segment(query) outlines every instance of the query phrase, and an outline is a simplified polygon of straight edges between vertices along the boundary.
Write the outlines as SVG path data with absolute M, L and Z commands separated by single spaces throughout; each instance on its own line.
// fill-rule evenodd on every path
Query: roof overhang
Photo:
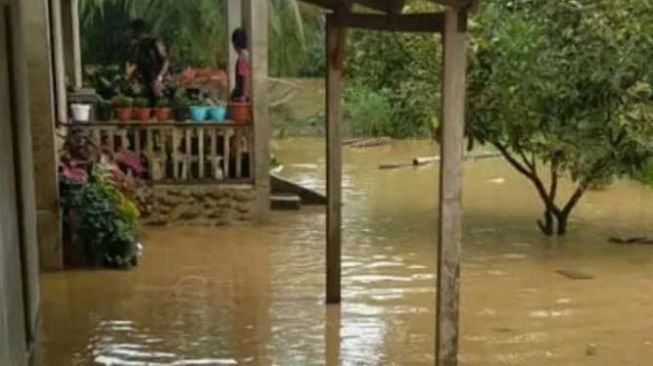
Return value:
M 340 9 L 350 9 L 353 5 L 357 5 L 379 12 L 390 14 L 400 14 L 404 6 L 410 1 L 404 0 L 302 0 L 303 2 L 313 4 L 332 11 L 337 11 Z M 426 0 L 432 3 L 467 11 L 472 10 L 477 4 L 479 0 Z

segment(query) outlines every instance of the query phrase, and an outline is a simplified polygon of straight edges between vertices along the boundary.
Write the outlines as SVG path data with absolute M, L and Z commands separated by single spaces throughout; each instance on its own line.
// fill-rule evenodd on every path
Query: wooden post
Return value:
M 228 8 L 228 47 L 229 51 L 228 64 L 229 62 L 228 69 L 229 90 L 233 89 L 235 85 L 235 66 L 237 58 L 237 53 L 232 44 L 231 43 L 231 36 L 234 31 L 235 30 L 243 26 L 243 0 L 228 0 L 227 6 Z
M 462 234 L 462 188 L 466 77 L 466 54 L 467 34 L 463 31 L 466 20 L 456 9 L 447 9 L 445 17 L 445 25 L 443 35 L 444 52 L 443 57 L 443 114 L 440 174 L 440 207 L 438 262 L 437 270 L 438 288 L 437 294 L 436 361 L 438 366 L 458 366 L 459 308 L 459 286 Z
M 337 26 L 333 17 L 337 15 L 327 15 L 326 32 L 327 81 L 326 86 L 327 144 L 327 200 L 326 271 L 326 300 L 328 304 L 340 303 L 341 299 L 341 217 L 342 195 L 341 191 L 342 175 L 341 125 L 342 121 L 341 101 L 342 93 L 342 67 L 346 32 L 344 28 Z
M 254 158 L 254 168 L 250 175 L 254 180 L 256 198 L 254 212 L 256 221 L 260 223 L 266 222 L 269 215 L 270 207 L 269 197 L 270 193 L 269 162 L 269 129 L 268 110 L 269 106 L 268 93 L 268 1 L 252 0 L 247 0 L 249 25 L 252 72 L 251 88 L 252 98 L 252 111 L 254 135 L 253 149 L 249 149 L 250 163 Z
M 204 143 L 204 128 L 197 128 L 198 150 L 198 179 L 201 180 L 205 178 L 204 154 L 205 150 Z

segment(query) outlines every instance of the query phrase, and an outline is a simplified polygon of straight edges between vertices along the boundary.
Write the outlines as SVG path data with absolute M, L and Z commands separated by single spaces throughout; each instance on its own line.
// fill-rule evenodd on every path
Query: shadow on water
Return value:
M 324 306 L 324 209 L 307 207 L 300 212 L 275 213 L 270 226 L 215 228 L 149 228 L 144 231 L 145 255 L 140 266 L 132 271 L 78 271 L 43 275 L 44 311 L 41 366 L 81 365 L 432 365 L 434 339 L 436 202 L 437 174 L 435 167 L 386 171 L 378 170 L 378 164 L 406 161 L 435 152 L 434 145 L 419 142 L 396 142 L 392 146 L 362 150 L 345 150 L 344 186 L 343 306 Z M 465 213 L 461 321 L 461 364 L 469 366 L 520 365 L 639 365 L 653 357 L 653 248 L 613 246 L 606 241 L 609 236 L 645 234 L 653 217 L 652 192 L 633 183 L 620 183 L 606 191 L 591 192 L 576 210 L 569 235 L 564 238 L 543 238 L 534 224 L 542 209 L 531 187 L 500 160 L 484 160 L 466 165 L 464 196 Z M 324 145 L 317 139 L 279 141 L 277 155 L 285 163 L 284 175 L 319 189 L 324 187 Z M 573 280 L 557 273 L 562 270 L 590 275 L 592 280 Z M 563 184 L 562 193 L 569 193 L 570 187 Z

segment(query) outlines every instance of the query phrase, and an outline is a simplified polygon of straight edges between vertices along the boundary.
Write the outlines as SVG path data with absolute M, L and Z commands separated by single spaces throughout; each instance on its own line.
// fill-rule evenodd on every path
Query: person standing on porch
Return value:
M 232 94 L 232 100 L 238 102 L 248 102 L 250 99 L 250 86 L 251 70 L 248 47 L 248 34 L 244 29 L 240 28 L 234 31 L 232 35 L 232 43 L 234 48 L 238 54 L 235 70 L 235 85 Z
M 149 100 L 152 107 L 155 106 L 157 98 L 162 95 L 164 86 L 163 82 L 169 71 L 170 63 L 166 45 L 159 38 L 151 34 L 149 27 L 145 21 L 141 19 L 137 19 L 131 23 L 132 41 L 130 52 L 130 59 L 127 64 L 127 74 L 129 78 L 135 78 L 141 82 L 145 89 L 146 96 Z

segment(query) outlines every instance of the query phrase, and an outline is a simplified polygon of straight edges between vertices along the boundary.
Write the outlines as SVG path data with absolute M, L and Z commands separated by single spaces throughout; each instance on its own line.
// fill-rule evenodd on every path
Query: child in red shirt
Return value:
M 249 59 L 248 44 L 248 37 L 247 33 L 244 29 L 240 28 L 234 31 L 232 35 L 232 42 L 234 49 L 238 52 L 238 56 L 235 69 L 235 85 L 231 97 L 233 101 L 242 102 L 248 102 L 250 99 L 250 86 L 251 68 Z

